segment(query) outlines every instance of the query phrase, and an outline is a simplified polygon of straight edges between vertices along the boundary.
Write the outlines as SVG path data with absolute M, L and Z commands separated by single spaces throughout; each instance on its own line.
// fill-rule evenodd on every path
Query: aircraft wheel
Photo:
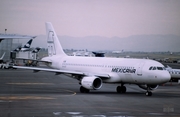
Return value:
M 146 92 L 146 96 L 152 96 L 152 92 Z
M 126 93 L 126 87 L 124 86 L 122 86 L 122 93 Z
M 124 86 L 117 86 L 116 90 L 118 94 L 119 93 L 126 93 L 126 87 Z
M 121 86 L 117 86 L 116 91 L 118 92 L 116 93 L 121 93 Z
M 89 93 L 90 90 L 85 88 L 82 86 L 80 88 L 80 92 L 83 93 Z

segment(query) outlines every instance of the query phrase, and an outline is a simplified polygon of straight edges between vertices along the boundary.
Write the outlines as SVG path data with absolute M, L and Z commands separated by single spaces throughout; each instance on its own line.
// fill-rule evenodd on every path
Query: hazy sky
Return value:
M 7 32 L 10 33 L 14 33 L 32 35 L 38 35 L 45 34 L 45 21 L 51 21 L 58 35 L 65 35 L 77 37 L 81 37 L 94 35 L 108 37 L 112 37 L 116 36 L 121 37 L 127 37 L 132 35 L 153 34 L 171 34 L 180 35 L 180 0 L 0 0 L 0 33 L 4 33 L 4 29 L 8 29 Z

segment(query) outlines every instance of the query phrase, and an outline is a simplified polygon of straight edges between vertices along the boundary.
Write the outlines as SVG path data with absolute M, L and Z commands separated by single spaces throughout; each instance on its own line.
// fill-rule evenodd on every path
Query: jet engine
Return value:
M 147 90 L 148 87 L 151 91 L 152 90 L 157 89 L 159 85 L 138 85 L 139 87 L 145 90 Z
M 92 90 L 90 89 L 96 90 L 100 89 L 102 86 L 102 82 L 101 78 L 93 76 L 87 76 L 83 77 L 83 79 L 81 80 L 81 84 L 84 88 L 88 89 Z

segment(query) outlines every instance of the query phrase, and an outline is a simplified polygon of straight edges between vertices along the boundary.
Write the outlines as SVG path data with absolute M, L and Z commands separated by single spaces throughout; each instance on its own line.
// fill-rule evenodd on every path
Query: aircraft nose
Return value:
M 162 79 L 162 80 L 164 83 L 170 81 L 171 77 L 168 71 L 167 71 L 161 75 Z

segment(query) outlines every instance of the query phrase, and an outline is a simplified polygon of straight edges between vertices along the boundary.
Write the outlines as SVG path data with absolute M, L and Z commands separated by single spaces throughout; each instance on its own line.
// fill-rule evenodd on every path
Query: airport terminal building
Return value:
M 3 59 L 5 61 L 9 61 L 11 58 L 11 51 L 12 51 L 19 46 L 23 45 L 21 44 L 23 43 L 13 43 L 13 39 L 27 39 L 36 38 L 33 36 L 22 35 L 12 34 L 0 34 L 0 58 L 5 52 L 5 55 Z
M 3 59 L 5 60 L 9 60 L 10 58 L 10 51 L 11 53 L 13 46 L 12 48 L 13 44 L 12 42 L 14 41 L 11 39 L 5 39 L 7 40 L 2 40 L 0 44 L 0 56 L 2 56 L 5 52 L 5 55 Z

